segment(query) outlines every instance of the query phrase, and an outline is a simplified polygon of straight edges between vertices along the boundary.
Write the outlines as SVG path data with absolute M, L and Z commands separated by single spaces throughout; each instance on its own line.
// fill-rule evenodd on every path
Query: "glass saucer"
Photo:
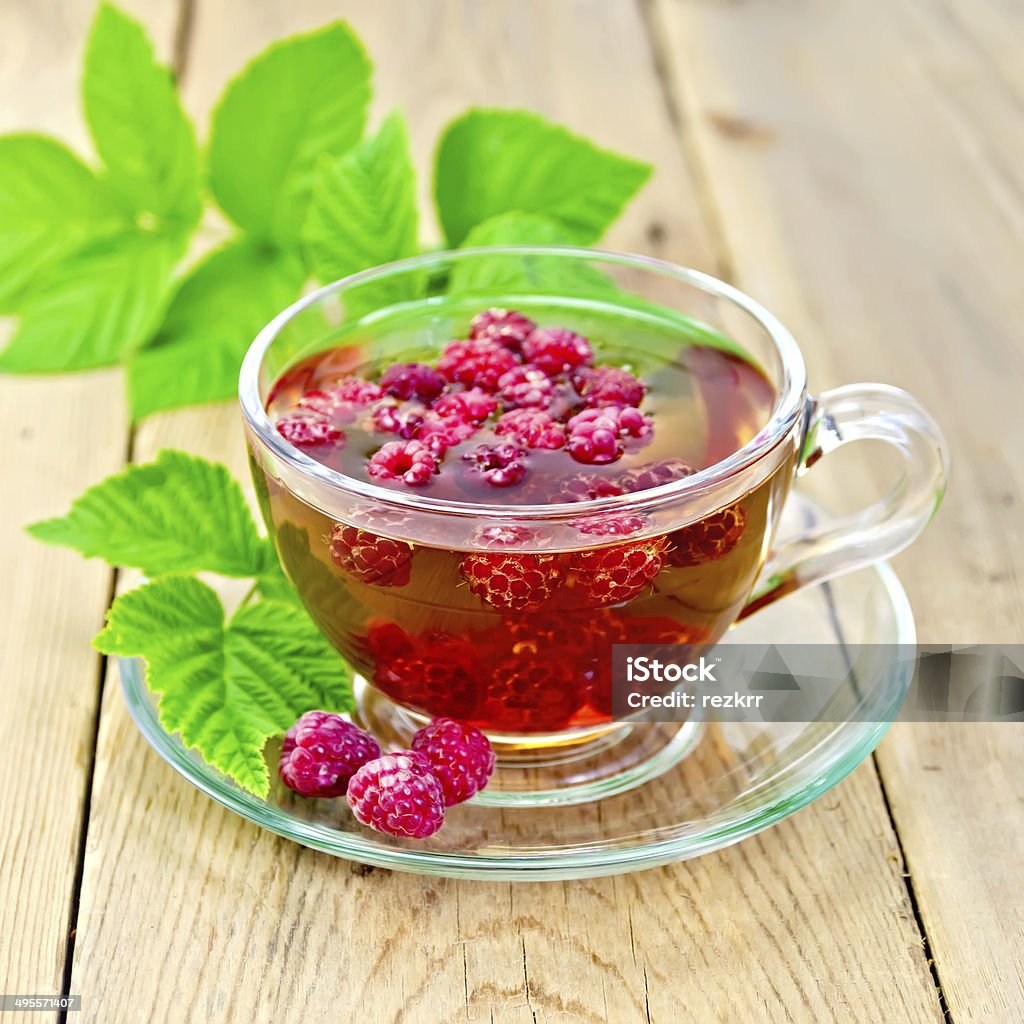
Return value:
M 846 721 L 801 723 L 711 723 L 695 738 L 686 757 L 658 777 L 624 793 L 583 805 L 515 808 L 471 802 L 449 809 L 444 829 L 426 841 L 401 840 L 375 833 L 356 823 L 343 800 L 307 800 L 290 793 L 276 779 L 266 800 L 247 794 L 209 766 L 160 726 L 155 699 L 145 686 L 141 661 L 123 658 L 119 668 L 128 709 L 146 739 L 172 767 L 208 796 L 258 825 L 313 849 L 380 867 L 442 876 L 512 880 L 563 879 L 623 873 L 694 857 L 733 844 L 781 820 L 831 789 L 871 753 L 900 709 L 911 681 L 907 663 L 881 668 Z M 916 627 L 904 592 L 892 568 L 880 565 L 792 595 L 752 616 L 730 631 L 728 642 L 914 644 Z M 276 763 L 276 747 L 267 754 Z

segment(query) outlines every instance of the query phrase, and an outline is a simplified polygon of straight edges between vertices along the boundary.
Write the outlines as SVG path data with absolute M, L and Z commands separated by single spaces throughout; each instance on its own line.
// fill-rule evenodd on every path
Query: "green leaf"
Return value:
M 594 265 L 578 260 L 566 260 L 556 256 L 525 255 L 511 253 L 483 256 L 454 264 L 448 288 L 451 293 L 473 293 L 495 297 L 497 293 L 516 294 L 554 294 L 576 297 L 606 296 L 618 292 L 614 283 Z M 530 245 L 549 246 L 573 244 L 573 239 L 565 225 L 548 217 L 514 211 L 494 217 L 473 228 L 466 237 L 463 247 L 522 246 Z
M 417 214 L 414 170 L 405 122 L 396 111 L 385 120 L 376 136 L 366 139 L 340 158 L 323 160 L 319 167 L 304 231 L 304 238 L 314 273 L 321 281 L 332 281 L 371 267 L 413 255 L 417 252 Z
M 301 714 L 313 708 L 341 712 L 353 707 L 350 672 L 299 607 L 274 600 L 243 607 L 225 624 L 223 607 L 213 590 L 193 577 L 167 577 L 123 594 L 111 607 L 106 625 L 93 643 L 104 654 L 145 657 L 147 686 L 160 696 L 159 711 L 162 724 L 170 732 L 179 732 L 185 746 L 197 749 L 206 761 L 249 791 L 264 797 L 269 789 L 269 773 L 262 751 L 268 737 L 283 734 Z
M 448 125 L 440 141 L 435 168 L 435 196 L 441 221 L 450 246 L 461 245 L 472 228 L 494 216 L 513 211 L 542 214 L 561 222 L 578 244 L 589 244 L 597 240 L 651 173 L 651 166 L 600 148 L 533 113 L 517 110 L 472 109 Z
M 99 556 L 113 565 L 139 568 L 149 576 L 200 571 L 208 571 L 234 577 L 259 576 L 275 557 L 268 543 L 259 536 L 240 487 L 224 466 L 175 450 L 163 450 L 154 462 L 132 466 L 88 489 L 74 501 L 68 515 L 29 525 L 28 532 L 39 541 L 73 548 L 87 557 Z
M 0 370 L 24 373 L 41 373 L 88 369 L 114 364 L 145 341 L 161 317 L 180 240 L 136 230 L 91 242 L 53 267 L 46 281 L 27 299 L 23 318 L 9 345 L 0 355 Z
M 300 262 L 293 256 L 247 238 L 236 239 L 206 258 L 182 281 L 152 342 L 133 356 L 128 365 L 127 382 L 133 420 L 164 410 L 236 397 L 241 359 L 255 336 L 278 312 L 297 298 L 305 276 Z
M 0 311 L 15 312 L 30 292 L 36 288 L 52 266 L 87 241 L 124 229 L 128 223 L 127 213 L 111 190 L 67 148 L 55 140 L 40 135 L 22 134 L 0 137 Z
M 192 226 L 198 221 L 201 209 L 199 163 L 193 127 L 183 111 L 171 72 L 156 62 L 151 44 L 140 24 L 115 7 L 104 2 L 95 17 L 86 50 L 83 92 L 85 116 L 98 152 L 109 170 L 111 185 L 131 199 L 135 209 Z
M 209 159 L 212 190 L 224 211 L 235 223 L 257 236 L 288 246 L 298 241 L 311 194 L 316 167 L 322 156 L 339 156 L 353 146 L 363 133 L 370 94 L 371 66 L 359 40 L 343 22 L 337 22 L 315 32 L 286 39 L 265 50 L 229 84 L 213 116 Z

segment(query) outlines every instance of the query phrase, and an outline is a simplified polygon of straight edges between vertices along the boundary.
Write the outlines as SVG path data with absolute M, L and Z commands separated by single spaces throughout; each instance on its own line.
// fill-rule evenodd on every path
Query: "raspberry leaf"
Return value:
M 567 293 L 581 297 L 618 292 L 613 282 L 595 267 L 576 261 L 568 262 L 552 257 L 511 254 L 484 257 L 463 263 L 455 263 L 447 289 L 452 293 L 474 292 L 497 299 L 497 293 Z M 463 247 L 483 247 L 537 245 L 572 245 L 576 243 L 569 229 L 551 217 L 515 211 L 495 216 L 474 227 L 465 238 Z
M 128 214 L 109 187 L 98 179 L 74 154 L 57 141 L 40 135 L 20 134 L 0 138 L 0 312 L 16 312 L 53 266 L 88 240 L 125 230 L 128 225 Z
M 104 654 L 145 657 L 147 686 L 160 696 L 159 715 L 168 732 L 179 732 L 185 746 L 196 749 L 208 763 L 260 797 L 269 791 L 269 773 L 262 751 L 268 737 L 283 734 L 301 714 L 313 708 L 341 712 L 353 707 L 350 673 L 344 663 L 325 641 L 302 610 L 288 603 L 268 601 L 240 608 L 227 623 L 220 600 L 211 588 L 195 578 L 170 576 L 121 595 L 111 606 L 106 627 L 95 637 L 94 646 Z
M 74 548 L 86 557 L 98 556 L 114 565 L 138 568 L 149 576 L 205 571 L 233 577 L 257 577 L 273 565 L 274 555 L 269 543 L 260 537 L 240 487 L 224 466 L 174 450 L 163 450 L 154 462 L 132 466 L 88 489 L 74 501 L 67 516 L 43 521 L 28 527 L 30 534 L 42 542 Z
M 358 39 L 344 23 L 336 22 L 313 33 L 291 37 L 273 45 L 257 57 L 228 86 L 213 115 L 209 159 L 212 191 L 222 208 L 233 221 L 256 236 L 286 245 L 296 244 L 305 217 L 317 165 L 321 157 L 337 157 L 352 147 L 363 133 L 370 92 L 371 65 Z
M 83 90 L 84 111 L 97 151 L 108 168 L 111 185 L 130 200 L 134 208 L 191 228 L 197 223 L 201 209 L 199 163 L 193 127 L 184 112 L 170 71 L 156 62 L 150 42 L 140 24 L 109 4 L 103 3 L 95 16 L 86 51 Z
M 320 280 L 331 281 L 370 267 L 413 255 L 417 252 L 417 215 L 414 171 L 406 125 L 400 114 L 394 112 L 384 121 L 376 135 L 363 141 L 339 158 L 322 160 L 317 171 L 312 199 L 304 230 L 304 239 L 314 273 Z
M 128 365 L 128 393 L 134 421 L 155 412 L 190 405 L 234 398 L 237 393 L 239 365 L 249 344 L 263 326 L 298 296 L 305 276 L 300 262 L 292 255 L 241 236 L 207 257 L 185 278 L 172 299 L 164 319 L 151 343 L 133 356 Z
M 472 109 L 448 125 L 438 147 L 435 168 L 435 193 L 440 219 L 450 245 L 461 245 L 473 227 L 499 214 L 516 211 L 546 215 L 561 223 L 577 243 L 588 244 L 597 240 L 651 173 L 651 166 L 603 149 L 536 114 L 520 110 Z
M 63 372 L 112 365 L 142 344 L 154 329 L 162 313 L 180 240 L 132 229 L 120 235 L 96 240 L 60 262 L 24 305 L 22 321 L 6 349 L 0 355 L 0 370 L 23 373 Z

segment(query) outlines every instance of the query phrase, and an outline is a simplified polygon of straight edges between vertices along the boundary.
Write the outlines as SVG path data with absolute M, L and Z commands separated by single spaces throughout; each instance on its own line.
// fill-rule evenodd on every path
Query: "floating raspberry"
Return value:
M 567 447 L 571 456 L 577 461 L 590 464 L 602 464 L 616 461 L 624 452 L 623 438 L 646 438 L 650 436 L 653 428 L 650 419 L 632 407 L 621 408 L 610 406 L 597 409 L 587 409 L 568 420 L 568 432 Z
M 624 452 L 624 445 L 620 438 L 618 421 L 614 417 L 603 415 L 597 410 L 592 410 L 596 415 L 590 416 L 589 412 L 580 414 L 569 420 L 566 446 L 571 457 L 578 462 L 589 464 L 605 464 L 618 460 Z
M 416 398 L 428 403 L 441 394 L 445 387 L 445 380 L 439 372 L 429 365 L 421 363 L 392 364 L 383 374 L 380 381 L 380 386 L 384 393 L 391 395 L 401 400 Z
M 524 459 L 526 451 L 513 444 L 491 445 L 481 444 L 463 455 L 463 459 L 470 465 L 470 473 L 474 475 L 480 474 L 489 485 L 500 487 L 510 486 L 520 481 L 525 476 L 526 470 Z
M 718 511 L 707 517 L 668 535 L 671 546 L 668 556 L 670 564 L 681 567 L 696 566 L 722 557 L 735 548 L 745 530 L 746 514 L 742 506 L 735 504 Z
M 424 756 L 408 751 L 384 755 L 363 765 L 350 780 L 346 798 L 357 820 L 377 831 L 394 836 L 419 839 L 426 838 L 439 830 L 444 822 L 445 803 L 441 784 L 429 768 Z
M 470 338 L 475 339 L 486 338 L 497 342 L 514 352 L 519 352 L 523 343 L 536 328 L 536 324 L 522 313 L 497 308 L 492 308 L 481 313 L 474 317 L 471 324 Z
M 568 502 L 578 502 L 594 500 L 605 497 L 622 495 L 627 491 L 617 482 L 602 476 L 581 474 L 568 479 L 563 483 L 560 495 L 561 500 Z
M 646 392 L 646 385 L 626 370 L 604 366 L 595 368 L 583 367 L 575 372 L 572 379 L 574 387 L 586 406 L 593 408 L 606 406 L 629 407 L 639 406 Z
M 627 491 L 632 492 L 648 489 L 686 478 L 694 473 L 694 469 L 688 464 L 678 459 L 665 459 L 620 475 L 619 479 Z
M 336 522 L 332 528 L 329 546 L 331 558 L 342 570 L 354 576 L 362 582 L 374 585 L 401 587 L 409 582 L 414 548 L 405 542 L 377 535 L 365 530 Z
M 440 782 L 446 806 L 451 806 L 467 800 L 486 787 L 495 766 L 495 754 L 486 736 L 480 730 L 444 717 L 436 719 L 416 732 L 411 743 L 412 749 L 426 757 L 433 773 Z
M 336 400 L 330 393 L 315 390 L 306 393 L 300 398 L 298 404 L 299 408 L 327 417 L 337 426 L 340 423 L 350 423 L 356 421 L 356 410 L 352 403 Z
M 407 440 L 416 436 L 423 422 L 426 408 L 417 402 L 397 404 L 391 401 L 383 401 L 372 409 L 370 419 L 373 429 L 383 432 L 394 433 Z
M 493 607 L 517 611 L 536 608 L 550 599 L 564 575 L 562 561 L 555 555 L 526 553 L 516 554 L 496 552 L 474 553 L 464 556 L 459 567 L 461 576 L 466 580 L 472 593 Z
M 366 405 L 382 397 L 383 392 L 379 385 L 355 376 L 347 376 L 338 381 L 335 385 L 327 390 L 332 399 L 338 402 L 348 402 L 361 406 Z
M 619 515 L 598 515 L 584 519 L 572 521 L 579 533 L 591 536 L 619 537 L 632 535 L 644 529 L 648 523 L 644 515 L 634 514 L 623 514 Z
M 438 361 L 437 367 L 447 380 L 471 387 L 475 386 L 490 391 L 494 391 L 500 378 L 519 362 L 518 357 L 508 349 L 488 338 L 452 341 L 445 349 Z
M 506 409 L 525 408 L 547 409 L 551 404 L 554 391 L 554 383 L 541 369 L 531 365 L 521 365 L 514 368 L 503 375 L 498 382 L 499 396 Z
M 614 546 L 575 552 L 571 560 L 572 573 L 576 584 L 587 599 L 601 606 L 627 601 L 639 595 L 662 569 L 668 544 L 667 538 L 663 536 Z
M 339 445 L 344 443 L 345 437 L 344 433 L 323 416 L 311 411 L 284 415 L 276 421 L 276 428 L 285 439 L 297 447 L 313 447 L 327 445 Z
M 437 460 L 434 454 L 426 444 L 416 440 L 387 442 L 370 459 L 367 464 L 367 472 L 370 477 L 381 480 L 400 480 L 408 486 L 421 486 L 428 483 L 438 468 Z
M 513 654 L 496 664 L 490 673 L 480 714 L 482 719 L 507 732 L 535 732 L 560 730 L 584 704 L 587 696 L 583 677 L 569 661 L 546 652 L 536 654 L 529 652 Z
M 428 410 L 424 415 L 415 436 L 429 447 L 439 457 L 443 456 L 448 449 L 466 440 L 475 434 L 478 428 L 473 422 L 454 416 L 442 417 L 432 410 Z
M 287 787 L 307 797 L 336 797 L 344 794 L 353 775 L 364 765 L 381 755 L 380 747 L 373 738 L 337 714 L 315 710 L 307 712 L 287 731 L 282 744 L 279 761 L 279 775 Z
M 588 339 L 566 328 L 553 327 L 536 329 L 522 345 L 522 352 L 525 360 L 535 365 L 549 376 L 553 377 L 566 373 L 591 362 L 593 355 Z
M 497 407 L 497 401 L 494 396 L 479 388 L 471 388 L 464 391 L 444 394 L 434 402 L 432 408 L 441 417 L 455 417 L 471 423 L 481 423 L 494 413 Z
M 508 434 L 517 442 L 528 448 L 557 449 L 564 446 L 566 435 L 565 427 L 546 412 L 539 409 L 522 408 L 513 410 L 503 414 L 499 419 L 495 429 L 498 434 Z

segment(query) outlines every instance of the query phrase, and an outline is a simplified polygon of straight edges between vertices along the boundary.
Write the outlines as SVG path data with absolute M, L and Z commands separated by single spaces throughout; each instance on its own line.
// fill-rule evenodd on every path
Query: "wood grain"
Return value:
M 1024 414 L 1022 410 L 1024 297 L 1018 272 L 1024 257 L 1024 137 L 1019 128 L 1024 85 L 1018 53 L 1024 18 L 1019 6 L 985 2 L 882 2 L 709 4 L 660 0 L 654 7 L 674 94 L 690 123 L 711 194 L 729 237 L 737 278 L 796 329 L 818 388 L 858 379 L 883 379 L 913 390 L 944 424 L 955 466 L 946 504 L 922 541 L 897 559 L 925 639 L 964 642 L 1016 642 L 1020 638 L 1024 541 Z M 900 725 L 880 748 L 877 757 L 952 1020 L 1022 1020 L 1022 896 L 1010 879 L 1024 841 L 1022 772 L 1024 751 L 1013 727 Z M 841 491 L 840 475 L 825 478 Z
M 81 827 L 91 770 L 101 661 L 89 645 L 109 598 L 112 574 L 105 566 L 32 541 L 22 530 L 27 523 L 62 513 L 83 489 L 124 464 L 127 434 L 119 373 L 107 372 L 58 378 L 5 378 L 0 389 L 0 421 L 3 425 L 3 500 L 0 504 L 0 571 L 5 593 L 0 633 L 0 915 L 0 992 L 57 994 L 61 989 L 75 887 Z M 81 51 L 92 4 L 20 0 L 4 5 L 0 47 L 0 130 L 47 131 L 88 154 L 76 99 Z M 152 26 L 158 45 L 168 53 L 174 26 L 173 10 L 153 11 Z
M 903 866 L 872 765 L 864 766 L 835 793 L 763 837 L 700 861 L 624 878 L 549 885 L 474 884 L 371 871 L 297 848 L 235 818 L 196 793 L 159 761 L 131 725 L 112 676 L 102 711 L 72 989 L 87 994 L 97 1020 L 112 1020 L 128 998 L 139 1021 L 288 1021 L 320 1016 L 371 1021 L 529 1021 L 942 1020 L 902 875 Z M 401 102 L 409 114 L 421 168 L 443 120 L 472 102 L 533 104 L 601 141 L 656 161 L 659 175 L 616 230 L 611 243 L 715 269 L 726 255 L 709 243 L 713 232 L 656 75 L 644 24 L 634 8 L 618 2 L 357 3 L 208 0 L 197 5 L 184 92 L 194 113 L 208 111 L 228 74 L 267 41 L 347 13 L 378 62 L 379 109 Z M 136 435 L 136 459 L 171 444 L 226 459 L 242 473 L 237 412 L 226 407 L 155 417 Z

